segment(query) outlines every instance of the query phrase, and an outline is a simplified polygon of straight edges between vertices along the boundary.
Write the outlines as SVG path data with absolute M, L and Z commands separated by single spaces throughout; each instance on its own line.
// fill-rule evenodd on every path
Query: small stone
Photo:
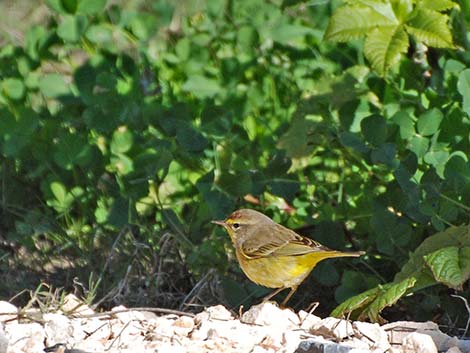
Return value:
M 43 327 L 37 323 L 26 323 L 20 324 L 16 321 L 5 326 L 5 333 L 8 338 L 10 343 L 8 347 L 8 352 L 42 352 L 44 345 L 45 335 Z
M 141 321 L 145 320 L 145 316 L 142 312 L 133 310 L 126 311 L 124 311 L 128 309 L 124 306 L 122 305 L 114 307 L 110 310 L 117 313 L 113 314 L 123 323 L 127 323 L 131 321 Z
M 213 306 L 208 308 L 205 310 L 209 315 L 209 319 L 212 320 L 221 320 L 226 321 L 231 320 L 233 319 L 233 315 L 222 305 L 216 305 L 218 306 Z
M 188 336 L 189 333 L 194 330 L 195 325 L 194 321 L 191 317 L 185 316 L 181 316 L 173 322 L 174 330 L 175 333 L 180 336 Z
M 354 330 L 352 325 L 349 321 L 332 317 L 328 317 L 316 323 L 311 327 L 310 332 L 315 335 L 320 335 L 326 338 L 332 338 L 343 339 L 350 336 L 354 334 Z
M 64 303 L 61 308 L 62 311 L 67 314 L 91 315 L 95 313 L 91 308 L 80 300 L 73 294 L 67 294 L 64 299 Z
M 11 321 L 17 319 L 18 315 L 18 308 L 14 305 L 6 301 L 0 301 L 0 313 L 2 313 L 2 315 L 0 315 L 0 322 L 6 322 Z
M 9 343 L 8 339 L 5 335 L 2 325 L 0 325 L 0 353 L 5 353 L 7 352 L 8 344 Z
M 313 314 L 307 312 L 303 310 L 299 311 L 298 315 L 300 322 L 300 328 L 304 330 L 309 331 L 312 326 L 322 320 L 321 318 Z
M 295 353 L 315 353 L 319 352 L 336 353 L 370 353 L 370 350 L 366 350 L 358 349 L 344 345 L 342 345 L 332 342 L 327 341 L 319 338 L 311 339 L 301 341 Z
M 267 302 L 251 307 L 248 311 L 243 314 L 240 321 L 247 324 L 251 324 L 263 326 L 275 326 L 282 327 L 286 329 L 298 328 L 300 321 L 298 316 L 294 312 L 289 309 L 281 309 L 276 305 L 271 302 Z
M 462 353 L 462 352 L 458 347 L 454 346 L 454 347 L 449 348 L 446 353 Z
M 377 324 L 373 324 L 365 322 L 357 321 L 353 323 L 353 327 L 355 330 L 355 335 L 359 338 L 364 342 L 368 343 L 370 348 L 376 350 L 384 352 L 388 350 L 391 346 L 388 340 L 388 336 L 386 332 Z
M 412 332 L 417 332 L 431 336 L 436 346 L 439 351 L 447 351 L 450 347 L 457 346 L 461 348 L 460 341 L 455 337 L 451 337 L 440 331 L 438 325 L 433 322 L 418 322 L 398 321 L 381 326 L 388 333 L 389 341 L 392 345 L 401 344 L 406 336 Z
M 43 319 L 45 322 L 44 329 L 48 344 L 52 345 L 56 343 L 67 343 L 71 337 L 74 337 L 74 330 L 70 320 L 65 316 L 59 313 L 47 313 L 43 315 Z
M 437 353 L 438 351 L 436 346 L 430 335 L 414 332 L 407 335 L 403 340 L 402 344 L 404 353 Z

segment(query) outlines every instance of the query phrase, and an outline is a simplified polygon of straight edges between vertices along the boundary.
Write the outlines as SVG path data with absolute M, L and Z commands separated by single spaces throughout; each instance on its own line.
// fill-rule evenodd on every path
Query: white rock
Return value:
M 0 301 L 0 313 L 4 315 L 0 315 L 0 322 L 8 322 L 16 319 L 17 317 L 18 312 L 18 308 L 14 305 L 6 301 Z
M 315 335 L 320 335 L 326 338 L 332 338 L 343 339 L 350 336 L 354 335 L 354 330 L 352 325 L 349 321 L 332 317 L 328 317 L 316 323 L 311 327 L 310 332 Z
M 287 331 L 283 334 L 283 338 L 281 342 L 283 346 L 282 347 L 281 352 L 295 352 L 297 349 L 301 341 L 301 335 L 304 333 L 300 330 L 295 330 L 291 331 Z
M 221 320 L 225 321 L 233 319 L 233 315 L 222 305 L 216 305 L 218 306 L 213 306 L 206 309 L 205 312 L 209 314 L 209 320 Z
M 312 326 L 322 320 L 321 318 L 313 314 L 307 312 L 303 310 L 299 311 L 298 315 L 300 322 L 300 328 L 304 330 L 309 331 Z
M 114 314 L 121 322 L 125 324 L 131 321 L 141 321 L 145 320 L 145 316 L 142 312 L 138 311 L 131 310 L 126 312 L 127 308 L 125 306 L 121 305 L 115 307 L 110 310 L 116 313 Z
M 191 332 L 192 332 L 195 326 L 194 319 L 190 317 L 186 316 L 181 316 L 173 322 L 174 330 L 175 333 L 180 336 L 186 336 Z
M 64 303 L 61 308 L 64 313 L 69 314 L 91 315 L 95 313 L 91 308 L 80 300 L 73 294 L 67 294 L 64 299 Z
M 69 343 L 70 338 L 74 337 L 74 329 L 72 324 L 70 320 L 65 316 L 59 313 L 47 313 L 43 315 L 43 319 L 45 322 L 44 329 L 48 345 L 52 345 L 58 343 Z
M 458 347 L 454 346 L 454 347 L 449 348 L 446 353 L 462 353 L 462 352 Z
M 166 317 L 159 317 L 155 322 L 155 326 L 154 333 L 155 335 L 154 340 L 164 341 L 168 341 L 171 340 L 172 336 L 173 336 L 175 331 L 175 327 L 173 326 L 174 320 L 169 319 Z
M 433 340 L 430 335 L 414 332 L 409 334 L 403 339 L 402 348 L 404 353 L 437 353 L 438 351 L 436 346 Z
M 5 333 L 9 340 L 9 344 L 7 352 L 42 352 L 44 345 L 45 335 L 43 327 L 37 323 L 29 323 L 19 324 L 18 322 L 14 322 L 5 326 Z
M 3 327 L 4 326 L 0 325 L 0 353 L 6 353 L 7 351 L 9 341 L 4 332 Z
M 445 351 L 454 346 L 459 346 L 461 349 L 461 342 L 455 337 L 451 337 L 441 332 L 437 324 L 433 322 L 416 322 L 398 321 L 381 326 L 388 333 L 389 341 L 392 345 L 396 344 L 400 344 L 407 335 L 412 332 L 417 332 L 431 336 L 436 346 L 439 351 Z
M 388 334 L 377 324 L 375 324 L 364 322 L 357 321 L 353 323 L 353 327 L 355 331 L 355 335 L 363 341 L 369 344 L 370 349 L 377 350 L 376 353 L 380 352 L 384 352 L 388 350 L 391 346 L 388 340 Z
M 263 326 L 275 326 L 282 327 L 286 329 L 298 328 L 300 322 L 299 318 L 292 310 L 288 309 L 281 309 L 276 305 L 271 302 L 267 302 L 251 307 L 248 311 L 243 314 L 240 321 L 247 324 L 251 324 Z

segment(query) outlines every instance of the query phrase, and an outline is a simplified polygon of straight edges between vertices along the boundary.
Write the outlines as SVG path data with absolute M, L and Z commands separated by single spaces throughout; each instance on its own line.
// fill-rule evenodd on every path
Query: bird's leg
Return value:
M 298 286 L 293 286 L 290 291 L 286 297 L 283 301 L 281 305 L 281 307 L 284 307 L 289 300 L 295 292 L 297 290 Z
M 286 288 L 282 287 L 280 288 L 279 288 L 274 291 L 265 297 L 263 299 L 262 303 L 264 303 L 268 301 L 273 297 L 279 293 L 284 289 Z

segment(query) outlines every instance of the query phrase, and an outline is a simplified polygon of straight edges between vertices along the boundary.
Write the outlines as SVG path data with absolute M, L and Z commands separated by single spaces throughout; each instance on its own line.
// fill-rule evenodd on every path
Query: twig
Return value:
M 460 338 L 464 338 L 466 335 L 470 326 L 470 307 L 468 302 L 466 298 L 462 297 L 462 296 L 450 294 L 452 295 L 450 296 L 461 299 L 464 303 L 467 310 L 468 316 L 468 318 L 464 332 Z
M 171 309 L 164 308 L 144 307 L 135 307 L 137 308 L 118 309 L 120 310 L 109 311 L 91 314 L 78 315 L 74 314 L 70 315 L 74 318 L 88 318 L 106 316 L 121 313 L 133 311 L 143 311 L 167 314 L 172 314 L 184 316 L 195 317 L 195 314 Z
M 181 304 L 179 307 L 180 311 L 182 309 L 188 299 L 198 290 L 205 284 L 210 275 L 212 275 L 214 271 L 213 269 L 210 269 L 198 282 L 187 295 L 186 295 Z

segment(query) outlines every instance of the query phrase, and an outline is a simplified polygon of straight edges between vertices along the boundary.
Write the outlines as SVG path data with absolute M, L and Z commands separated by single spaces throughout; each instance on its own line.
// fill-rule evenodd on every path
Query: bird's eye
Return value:
M 238 229 L 240 226 L 240 224 L 238 223 L 233 223 L 233 225 L 232 225 L 234 229 Z

